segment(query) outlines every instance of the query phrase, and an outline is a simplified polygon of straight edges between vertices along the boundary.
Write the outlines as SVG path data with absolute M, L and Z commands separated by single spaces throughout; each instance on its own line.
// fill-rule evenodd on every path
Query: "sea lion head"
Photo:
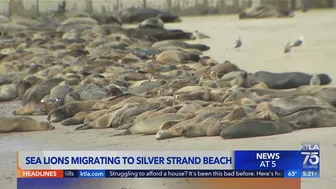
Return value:
M 202 56 L 199 61 L 199 63 L 200 63 L 205 66 L 210 65 L 208 66 L 212 66 L 216 65 L 216 64 L 212 58 L 208 56 Z
M 114 84 L 112 84 L 107 87 L 108 91 L 107 96 L 118 96 L 122 94 L 123 94 L 123 92 L 119 86 Z
M 64 120 L 65 116 L 60 112 L 59 113 L 58 109 L 53 109 L 55 110 L 50 111 L 48 115 L 47 120 L 51 123 L 56 123 L 61 121 Z
M 170 134 L 166 131 L 168 130 L 161 130 L 157 132 L 156 135 L 156 139 L 158 140 L 162 140 L 166 138 L 168 138 L 166 137 Z
M 48 122 L 44 121 L 41 121 L 37 123 L 39 123 L 39 126 L 41 126 L 41 130 L 53 130 L 56 128 Z
M 33 85 L 43 80 L 41 79 L 43 78 L 40 78 L 34 75 L 29 75 L 23 79 L 23 82 L 28 84 Z

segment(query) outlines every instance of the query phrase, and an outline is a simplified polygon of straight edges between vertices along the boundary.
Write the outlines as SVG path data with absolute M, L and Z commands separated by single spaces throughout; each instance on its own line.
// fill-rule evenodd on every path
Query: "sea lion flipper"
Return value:
M 130 130 L 128 129 L 123 132 L 111 135 L 110 137 L 119 136 L 123 136 L 132 134 Z
M 84 124 L 84 125 L 77 127 L 73 130 L 77 131 L 80 130 L 85 130 L 90 129 L 90 125 L 88 124 Z
M 133 126 L 133 123 L 129 123 L 122 125 L 116 128 L 116 130 L 123 130 L 128 129 Z
M 64 120 L 61 122 L 61 125 L 66 126 L 74 125 L 83 124 L 84 122 L 84 120 L 83 119 L 73 118 L 69 118 Z

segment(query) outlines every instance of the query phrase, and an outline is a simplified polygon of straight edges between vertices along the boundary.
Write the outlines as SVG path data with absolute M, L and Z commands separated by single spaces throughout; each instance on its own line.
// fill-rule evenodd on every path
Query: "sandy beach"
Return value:
M 287 19 L 238 20 L 237 15 L 223 16 L 193 17 L 184 17 L 181 24 L 166 24 L 166 28 L 180 29 L 191 32 L 197 30 L 210 36 L 212 39 L 196 40 L 191 43 L 204 43 L 212 48 L 203 54 L 212 57 L 220 62 L 228 60 L 237 65 L 242 69 L 252 72 L 263 70 L 276 72 L 297 71 L 309 73 L 328 73 L 332 79 L 336 80 L 336 19 L 336 9 L 334 10 L 313 10 L 306 13 L 297 12 L 295 18 Z M 298 149 L 302 141 L 320 142 L 321 150 L 321 179 L 302 179 L 302 189 L 333 189 L 336 185 L 336 166 L 332 161 L 336 156 L 336 142 L 335 138 L 336 128 L 329 128 L 302 130 L 283 135 L 245 139 L 229 140 L 224 140 L 219 137 L 186 139 L 180 138 L 160 141 L 156 141 L 155 136 L 143 136 L 135 135 L 119 137 L 109 137 L 116 132 L 112 129 L 98 130 L 75 131 L 73 126 L 66 127 L 59 124 L 54 124 L 56 129 L 52 131 L 23 133 L 0 134 L 0 160 L 1 164 L 0 181 L 1 188 L 16 188 L 16 166 L 15 151 L 22 150 L 155 150 L 209 150 L 260 149 Z M 173 188 L 177 185 L 181 186 L 184 182 L 177 179 L 171 180 L 158 179 L 154 181 L 145 179 L 133 180 L 127 179 L 127 181 L 120 181 L 122 186 L 136 189 L 151 188 L 155 182 L 155 188 Z M 302 47 L 294 49 L 290 54 L 283 54 L 284 46 L 289 38 L 294 42 L 301 35 L 305 36 L 305 43 Z M 0 104 L 0 115 L 12 116 L 13 109 L 20 106 L 20 101 L 9 102 Z M 240 32 L 243 45 L 239 52 L 232 47 L 237 37 Z M 118 188 L 117 186 L 109 187 L 109 181 L 99 188 Z M 33 116 L 37 119 L 46 120 L 46 116 Z

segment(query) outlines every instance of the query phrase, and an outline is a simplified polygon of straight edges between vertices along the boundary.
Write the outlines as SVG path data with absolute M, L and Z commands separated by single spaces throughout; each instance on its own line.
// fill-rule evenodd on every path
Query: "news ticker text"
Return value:
M 302 178 L 302 176 L 313 178 L 319 178 L 319 171 L 304 172 L 304 173 L 299 170 L 267 170 L 269 171 L 263 170 L 27 170 L 22 172 L 22 178 Z

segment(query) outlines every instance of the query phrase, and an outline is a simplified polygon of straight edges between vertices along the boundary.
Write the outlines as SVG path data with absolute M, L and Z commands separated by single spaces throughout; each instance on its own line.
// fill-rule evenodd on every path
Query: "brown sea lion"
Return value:
M 61 126 L 62 125 L 66 126 L 73 125 L 83 124 L 85 119 L 88 114 L 92 112 L 93 111 L 82 111 L 84 112 L 79 112 L 74 115 L 73 117 L 69 118 L 66 119 L 61 122 Z
M 150 110 L 145 112 L 144 112 L 139 115 L 134 119 L 133 123 L 135 124 L 140 122 L 141 121 L 148 119 L 149 116 L 153 113 L 157 111 L 158 110 Z
M 195 112 L 197 116 L 190 118 L 192 119 L 187 119 L 176 124 L 171 127 L 166 129 L 166 128 L 159 130 L 156 134 L 156 139 L 159 140 L 168 139 L 170 138 L 181 137 L 184 130 L 189 130 L 190 127 L 194 127 L 194 125 L 200 122 L 205 120 L 218 112 L 226 112 L 227 115 L 229 113 L 225 111 L 228 110 L 224 107 L 215 107 L 211 105 L 207 107 L 202 109 L 199 113 Z M 210 119 L 206 121 L 210 121 L 213 119 Z M 207 124 L 203 124 L 204 126 Z
M 297 130 L 300 129 L 315 128 L 330 127 L 334 127 L 336 124 L 336 109 L 333 107 L 314 106 L 308 107 L 310 106 L 301 106 L 303 107 L 298 107 L 291 110 L 285 110 L 284 113 L 278 113 L 281 122 L 287 122 L 292 123 L 294 124 L 293 129 Z
M 56 128 L 49 123 L 44 121 L 37 121 L 32 118 L 26 117 L 9 117 L 1 116 L 0 119 L 1 125 L 0 129 L 0 133 L 16 132 L 20 132 L 39 131 L 52 130 Z
M 34 102 L 30 102 L 24 106 L 18 108 L 12 113 L 15 115 L 46 115 L 52 110 L 59 107 L 61 106 L 58 103 L 54 102 L 37 102 L 39 103 Z
M 177 106 L 170 106 L 163 109 L 157 111 L 148 116 L 147 119 L 148 119 L 159 116 L 164 114 L 171 113 L 175 113 L 183 106 L 179 105 L 175 105 Z
M 189 100 L 194 100 L 211 101 L 216 101 L 216 96 L 210 92 L 208 91 L 204 92 L 193 92 L 185 94 L 180 94 L 175 96 L 176 100 L 184 101 Z
M 90 113 L 86 116 L 84 120 L 84 124 L 88 124 L 105 115 L 105 114 L 109 114 L 107 113 L 114 111 L 112 110 L 107 109 L 103 109 L 101 110 L 97 110 Z
M 74 129 L 77 130 L 98 129 L 113 128 L 114 128 L 120 125 L 120 120 L 118 117 L 126 110 L 130 108 L 136 107 L 139 104 L 137 103 L 127 103 L 122 107 L 111 111 L 111 110 L 107 112 L 104 112 L 104 115 L 92 121 L 93 122 L 86 123 L 83 125 L 76 128 Z M 98 112 L 96 115 L 99 114 Z
M 66 104 L 58 108 L 54 109 L 48 113 L 47 120 L 54 123 L 63 121 L 65 119 L 73 117 L 76 113 L 90 110 L 95 103 L 97 103 L 96 99 L 91 101 L 77 101 Z
M 67 94 L 70 93 L 71 89 L 71 88 L 68 82 L 64 81 L 59 84 L 59 85 L 55 87 L 50 90 L 50 94 L 49 97 L 52 98 L 60 98 L 64 103 L 64 100 Z
M 193 137 L 197 137 L 206 136 L 207 132 L 208 129 L 213 125 L 220 119 L 228 114 L 228 112 L 215 112 L 217 113 L 213 113 L 204 117 L 203 116 L 203 120 L 199 120 L 196 124 L 190 127 L 184 128 L 182 131 L 182 136 L 189 138 Z
M 249 84 L 248 77 L 248 73 L 244 71 L 239 75 L 239 76 L 230 82 L 231 86 L 237 88 L 243 87 L 244 88 L 249 88 L 252 86 Z
M 185 105 L 177 111 L 177 113 L 182 114 L 194 113 L 196 114 L 203 110 L 203 106 L 202 106 L 198 104 L 187 104 L 189 105 Z
M 0 102 L 6 101 L 10 101 L 15 99 L 18 95 L 17 86 L 16 84 L 9 84 L 5 85 L 2 85 L 0 88 Z
M 49 94 L 51 89 L 56 86 L 61 82 L 64 80 L 61 78 L 53 78 L 51 79 L 50 79 L 43 81 L 34 87 L 29 91 L 26 91 L 29 93 L 25 93 L 23 97 L 22 98 L 22 105 L 26 105 L 27 103 L 32 101 L 37 102 L 38 102 L 45 96 Z
M 292 131 L 292 128 L 290 124 L 285 122 L 278 122 L 266 120 L 256 120 L 248 119 L 242 121 L 223 128 L 220 133 L 220 136 L 224 139 L 244 138 L 262 136 L 267 136 L 288 133 Z
M 184 128 L 192 127 L 195 123 L 196 125 L 197 121 L 201 118 L 197 117 L 193 117 L 193 118 L 182 121 L 178 123 L 177 123 L 169 128 L 165 128 L 160 130 L 156 133 L 156 138 L 157 140 L 161 140 L 173 138 L 180 137 L 182 136 L 182 130 L 186 129 Z
M 139 97 L 133 94 L 127 93 L 125 93 L 121 95 L 115 97 L 109 98 L 106 100 L 102 99 L 102 100 L 97 102 L 97 103 L 91 108 L 96 110 L 103 109 L 107 109 L 131 97 L 142 98 L 140 97 Z
M 245 117 L 247 115 L 243 107 L 236 107 L 238 108 L 234 108 L 231 112 L 227 111 L 222 111 L 214 112 L 211 114 L 206 115 L 208 116 L 203 117 L 203 120 L 190 127 L 188 127 L 182 130 L 182 136 L 189 138 L 193 137 L 210 136 L 214 136 L 215 132 L 209 130 L 215 130 L 214 126 L 219 120 L 224 121 L 231 121 L 238 120 Z M 222 125 L 218 126 L 222 128 Z M 210 134 L 212 135 L 208 135 L 208 133 Z M 220 109 L 222 108 L 217 108 Z
M 174 125 L 175 124 L 184 120 L 189 119 L 195 115 L 186 115 L 174 113 L 168 113 L 153 118 L 147 119 L 138 123 L 134 125 L 129 129 L 128 129 L 124 132 L 117 134 L 111 136 L 119 136 L 131 134 L 142 134 L 149 135 L 156 134 L 159 130 L 163 129 L 167 129 Z
M 189 61 L 198 62 L 200 58 L 199 54 L 192 53 L 183 51 L 175 50 L 168 50 L 159 54 L 156 58 L 156 60 L 163 62 L 170 63 L 185 63 Z
M 218 78 L 220 78 L 224 76 L 226 74 L 234 71 L 238 71 L 240 70 L 239 67 L 229 61 L 225 61 L 224 63 L 220 63 L 215 65 L 210 68 L 210 71 L 215 71 Z

